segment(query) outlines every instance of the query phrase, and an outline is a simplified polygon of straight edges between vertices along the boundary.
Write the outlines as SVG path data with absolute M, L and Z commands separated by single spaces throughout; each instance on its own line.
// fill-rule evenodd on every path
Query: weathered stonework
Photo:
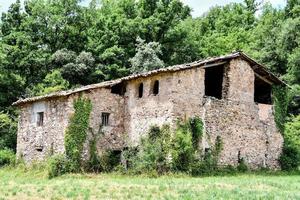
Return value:
M 203 151 L 207 148 L 212 148 L 217 136 L 221 136 L 224 146 L 219 161 L 219 165 L 238 165 L 238 157 L 242 157 L 251 168 L 266 167 L 275 169 L 279 167 L 277 160 L 281 152 L 283 140 L 275 125 L 272 105 L 254 103 L 254 80 L 257 72 L 251 67 L 251 62 L 241 56 L 231 57 L 217 61 L 209 62 L 202 67 L 188 65 L 182 69 L 177 67 L 176 70 L 164 70 L 153 73 L 150 72 L 146 75 L 137 75 L 110 82 L 73 92 L 72 91 L 45 97 L 25 100 L 18 103 L 21 111 L 19 123 L 18 136 L 17 154 L 22 157 L 28 162 L 45 159 L 49 154 L 64 153 L 64 134 L 69 122 L 70 117 L 74 112 L 73 103 L 80 95 L 89 98 L 92 103 L 92 109 L 90 117 L 90 125 L 87 142 L 84 146 L 83 158 L 88 158 L 89 140 L 93 137 L 97 137 L 97 148 L 99 152 L 108 149 L 121 150 L 125 147 L 138 144 L 142 135 L 146 133 L 152 125 L 170 124 L 173 129 L 178 119 L 186 119 L 194 116 L 198 116 L 203 119 L 205 132 L 200 145 Z M 222 86 L 222 99 L 206 96 L 205 82 L 206 67 L 224 67 Z M 36 119 L 38 112 L 44 112 L 44 122 L 42 126 L 37 126 Z M 105 125 L 101 124 L 102 113 L 109 113 L 109 123 Z M 159 94 L 153 94 L 154 81 L 159 81 Z M 143 82 L 143 95 L 139 97 L 139 86 Z M 118 92 L 111 90 L 116 86 Z M 273 76 L 271 82 L 276 80 Z

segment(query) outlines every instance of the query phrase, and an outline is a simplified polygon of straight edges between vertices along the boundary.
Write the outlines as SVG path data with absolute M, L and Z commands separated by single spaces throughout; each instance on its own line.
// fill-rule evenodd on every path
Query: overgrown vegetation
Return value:
M 80 97 L 74 101 L 74 109 L 75 111 L 73 115 L 71 116 L 68 128 L 67 129 L 65 135 L 65 149 L 67 158 L 70 162 L 70 170 L 73 172 L 77 172 L 81 169 L 82 163 L 82 154 L 84 142 L 86 142 L 88 127 L 89 129 L 89 120 L 90 114 L 92 107 L 91 101 L 82 97 Z
M 299 168 L 300 164 L 300 115 L 296 117 L 290 122 L 289 122 L 285 125 L 284 140 L 284 144 L 282 153 L 280 158 L 281 168 L 284 170 L 296 170 Z
M 283 86 L 273 86 L 272 90 L 273 94 L 274 108 L 275 109 L 274 116 L 277 128 L 281 131 L 282 135 L 284 133 L 284 129 L 285 123 L 287 119 L 287 115 L 288 107 L 290 101 L 290 97 L 288 92 L 288 88 Z
M 91 101 L 90 100 L 80 96 L 79 98 L 75 100 L 73 104 L 74 106 L 74 114 L 71 116 L 69 124 L 65 134 L 65 149 L 66 155 L 57 155 L 52 158 L 50 158 L 49 163 L 49 177 L 51 178 L 70 172 L 79 172 L 83 171 L 84 164 L 82 160 L 82 154 L 84 142 L 86 142 L 87 137 L 87 133 L 89 126 L 89 120 L 90 114 L 92 107 Z
M 5 149 L 7 150 L 0 150 L 0 167 L 7 166 L 5 165 L 9 165 L 13 166 L 15 163 L 16 162 L 15 153 L 11 150 Z
M 178 121 L 176 130 L 172 131 L 168 125 L 165 125 L 160 128 L 155 126 L 151 128 L 148 134 L 144 137 L 142 139 L 140 146 L 136 149 L 130 149 L 124 152 L 124 157 L 127 161 L 127 164 L 125 173 L 159 175 L 171 173 L 185 173 L 195 175 L 202 175 L 210 173 L 218 169 L 218 157 L 222 150 L 222 141 L 221 137 L 217 136 L 215 143 L 210 151 L 203 154 L 199 147 L 203 133 L 203 123 L 201 119 L 197 117 L 188 119 L 187 121 Z

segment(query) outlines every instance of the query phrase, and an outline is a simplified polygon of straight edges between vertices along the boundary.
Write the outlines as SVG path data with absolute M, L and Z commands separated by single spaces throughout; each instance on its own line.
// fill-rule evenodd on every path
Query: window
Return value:
M 102 113 L 102 126 L 108 126 L 109 124 L 109 117 L 110 113 Z
M 37 126 L 43 126 L 44 116 L 44 112 L 38 112 L 37 115 Z
M 118 83 L 120 84 L 113 85 L 111 88 L 111 93 L 121 95 L 119 96 L 123 96 L 125 94 L 126 90 L 126 84 L 122 83 Z
M 211 96 L 220 99 L 222 98 L 222 89 L 224 69 L 224 66 L 215 66 L 213 67 L 209 67 L 205 69 L 205 95 L 207 96 Z
M 138 88 L 138 97 L 141 98 L 143 97 L 143 83 L 140 83 L 139 87 Z
M 240 164 L 241 163 L 243 158 L 241 157 L 241 153 L 242 152 L 238 151 L 238 163 Z
M 153 94 L 156 95 L 159 93 L 159 82 L 157 79 L 154 83 L 153 88 Z
M 271 85 L 260 78 L 256 76 L 255 75 L 255 79 L 254 84 L 255 84 L 254 93 L 254 100 L 256 103 L 267 104 L 272 104 L 271 93 L 272 90 Z

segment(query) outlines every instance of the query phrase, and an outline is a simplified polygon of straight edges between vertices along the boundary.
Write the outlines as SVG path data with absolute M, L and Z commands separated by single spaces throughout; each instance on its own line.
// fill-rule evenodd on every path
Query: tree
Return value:
M 164 66 L 164 64 L 162 60 L 157 56 L 162 53 L 161 50 L 161 46 L 159 43 L 155 42 L 145 43 L 145 41 L 138 37 L 137 40 L 136 51 L 136 55 L 131 59 L 130 60 L 132 66 L 131 71 L 134 73 L 144 72 L 160 68 Z
M 64 79 L 63 78 L 60 71 L 58 70 L 54 70 L 50 72 L 52 73 L 47 74 L 44 80 L 40 83 L 34 86 L 31 92 L 31 93 L 33 96 L 40 95 L 44 95 L 53 92 L 55 92 L 68 89 L 69 85 L 69 82 Z
M 16 149 L 16 141 L 17 137 L 16 135 L 17 125 L 17 121 L 13 117 L 6 113 L 0 112 L 0 150 L 5 149 Z

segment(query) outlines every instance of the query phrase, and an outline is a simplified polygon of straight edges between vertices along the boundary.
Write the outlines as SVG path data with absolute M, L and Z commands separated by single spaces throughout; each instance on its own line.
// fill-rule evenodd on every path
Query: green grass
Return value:
M 231 176 L 202 177 L 196 178 L 185 176 L 165 176 L 157 178 L 149 178 L 141 176 L 126 176 L 114 174 L 101 174 L 97 175 L 91 174 L 80 175 L 76 174 L 68 175 L 48 180 L 46 171 L 40 170 L 30 170 L 20 169 L 4 168 L 0 170 L 0 200 L 5 199 L 103 199 L 300 199 L 300 175 L 259 175 L 251 174 Z

